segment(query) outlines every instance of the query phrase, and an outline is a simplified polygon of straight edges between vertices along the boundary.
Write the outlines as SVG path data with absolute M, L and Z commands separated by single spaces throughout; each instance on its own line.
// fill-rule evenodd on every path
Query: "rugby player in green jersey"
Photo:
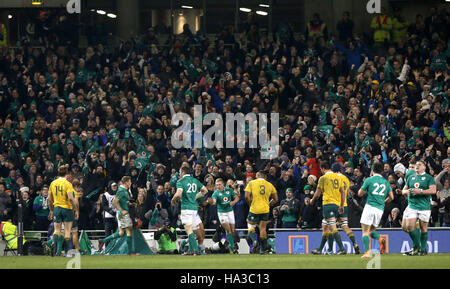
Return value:
M 215 181 L 216 189 L 211 198 L 208 199 L 208 203 L 213 205 L 217 205 L 217 209 L 219 220 L 222 226 L 226 232 L 226 237 L 229 243 L 230 249 L 230 253 L 236 253 L 234 243 L 235 223 L 235 219 L 233 209 L 234 204 L 239 201 L 239 196 L 230 188 L 226 188 L 223 179 L 219 178 Z
M 365 252 L 362 258 L 371 258 L 371 250 L 369 249 L 370 243 L 370 237 L 377 240 L 380 245 L 380 252 L 382 255 L 385 251 L 385 242 L 376 231 L 376 229 L 379 225 L 382 216 L 384 211 L 385 204 L 393 200 L 394 196 L 389 182 L 380 175 L 383 171 L 383 164 L 379 162 L 374 162 L 371 177 L 367 178 L 364 182 L 357 195 L 360 197 L 367 193 L 368 195 L 366 203 L 361 216 L 361 221 L 363 240 L 363 248 Z M 385 198 L 387 194 L 388 198 Z
M 190 170 L 187 166 L 180 168 L 180 178 L 177 182 L 176 186 L 177 190 L 171 201 L 173 207 L 179 199 L 181 202 L 181 220 L 188 236 L 189 244 L 189 250 L 186 255 L 196 255 L 199 250 L 198 244 L 193 230 L 195 226 L 196 218 L 198 214 L 198 204 L 197 199 L 203 197 L 208 191 L 206 187 L 198 180 L 190 175 Z
M 402 192 L 403 194 L 408 196 L 408 205 L 403 214 L 406 221 L 406 232 L 408 232 L 413 242 L 413 251 L 408 253 L 407 255 L 427 255 L 428 228 L 428 224 L 431 214 L 431 195 L 436 194 L 436 184 L 434 178 L 425 172 L 426 168 L 426 163 L 422 160 L 416 161 L 416 174 L 408 178 Z M 417 219 L 419 220 L 420 232 L 415 228 Z

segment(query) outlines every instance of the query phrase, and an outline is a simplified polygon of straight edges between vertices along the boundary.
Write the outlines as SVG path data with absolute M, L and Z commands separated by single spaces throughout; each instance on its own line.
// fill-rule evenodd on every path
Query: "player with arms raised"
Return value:
M 269 182 L 265 180 L 266 174 L 262 171 L 256 172 L 256 179 L 249 182 L 245 189 L 245 197 L 250 207 L 247 219 L 248 227 L 248 236 L 253 243 L 253 249 L 252 253 L 257 253 L 257 249 L 261 248 L 263 253 L 268 253 L 269 249 L 267 243 L 267 224 L 269 221 L 269 217 L 270 207 L 277 203 L 278 197 L 275 187 Z M 257 241 L 256 239 L 256 234 L 255 230 L 257 225 L 259 225 L 259 229 L 260 235 Z
M 379 224 L 384 211 L 385 204 L 393 200 L 394 196 L 389 182 L 381 176 L 383 169 L 383 164 L 379 162 L 375 162 L 373 165 L 372 173 L 371 177 L 367 178 L 358 192 L 358 196 L 361 197 L 367 193 L 368 195 L 367 199 L 361 218 L 363 241 L 363 248 L 365 252 L 361 258 L 371 258 L 371 250 L 369 249 L 370 243 L 370 237 L 377 240 L 380 245 L 380 253 L 384 254 L 386 247 L 385 240 L 380 237 L 380 235 L 375 231 Z M 385 198 L 387 194 L 389 198 Z
M 426 164 L 423 160 L 416 161 L 416 175 L 413 175 L 407 179 L 406 183 L 402 191 L 403 194 L 408 196 L 408 206 L 404 212 L 404 218 L 406 221 L 406 230 L 409 234 L 413 242 L 413 251 L 407 255 L 427 255 L 428 228 L 428 224 L 431 214 L 431 206 L 430 208 L 431 195 L 436 194 L 436 184 L 434 178 L 425 172 L 426 168 Z M 417 219 L 419 219 L 420 231 L 415 228 Z
M 198 180 L 190 175 L 190 169 L 187 167 L 180 167 L 180 178 L 177 182 L 176 186 L 177 190 L 171 201 L 171 205 L 175 207 L 175 203 L 179 200 L 181 201 L 181 220 L 186 232 L 188 236 L 189 248 L 187 255 L 195 255 L 199 252 L 199 248 L 193 229 L 194 228 L 198 213 L 198 204 L 197 199 L 203 197 L 208 191 L 206 187 Z

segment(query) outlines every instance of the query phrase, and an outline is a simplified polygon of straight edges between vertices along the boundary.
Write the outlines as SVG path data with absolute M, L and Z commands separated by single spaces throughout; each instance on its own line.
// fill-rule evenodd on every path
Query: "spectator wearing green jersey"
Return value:
M 282 228 L 296 228 L 299 214 L 300 206 L 300 201 L 297 199 L 293 197 L 293 189 L 291 188 L 287 188 L 286 191 L 286 199 L 282 200 L 280 203 L 280 208 L 279 210 L 281 214 L 282 218 Z
M 33 209 L 35 213 L 36 218 L 35 229 L 41 231 L 47 231 L 49 226 L 50 222 L 48 218 L 49 214 L 48 199 L 48 192 L 49 188 L 48 185 L 44 185 L 41 191 L 38 196 L 34 199 L 33 205 Z
M 428 224 L 431 214 L 430 200 L 432 195 L 436 194 L 436 184 L 434 178 L 425 172 L 426 168 L 426 163 L 422 160 L 416 161 L 416 174 L 408 178 L 402 192 L 403 194 L 408 196 L 408 206 L 404 212 L 404 217 L 407 226 L 402 229 L 409 234 L 413 242 L 413 250 L 405 253 L 408 255 L 427 255 L 428 228 Z M 418 218 L 420 229 L 416 228 L 416 222 Z
M 236 194 L 234 190 L 230 188 L 225 186 L 224 180 L 222 178 L 218 178 L 215 183 L 216 185 L 216 189 L 213 194 L 211 198 L 208 198 L 208 203 L 212 204 L 217 206 L 217 210 L 220 223 L 226 232 L 226 237 L 229 243 L 230 249 L 230 253 L 235 253 L 235 244 L 234 240 L 235 230 L 235 219 L 233 209 L 234 204 L 236 204 L 240 199 L 239 195 Z
M 376 231 L 376 229 L 379 225 L 384 211 L 385 204 L 393 200 L 394 196 L 390 184 L 381 174 L 383 171 L 383 164 L 377 161 L 373 166 L 371 177 L 367 178 L 358 192 L 358 196 L 361 197 L 367 193 L 368 195 L 366 203 L 361 217 L 361 221 L 363 240 L 363 247 L 365 252 L 362 258 L 371 258 L 371 251 L 369 250 L 370 242 L 370 237 L 379 241 L 380 247 L 380 253 L 383 254 L 385 250 L 385 242 Z M 388 194 L 388 198 L 386 200 L 386 194 Z

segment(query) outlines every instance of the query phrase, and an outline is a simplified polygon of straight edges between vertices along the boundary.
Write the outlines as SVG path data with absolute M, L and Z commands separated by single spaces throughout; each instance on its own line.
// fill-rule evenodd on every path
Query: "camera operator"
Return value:
M 158 241 L 158 254 L 178 254 L 177 245 L 176 246 L 177 234 L 175 228 L 172 227 L 170 223 L 169 219 L 166 219 L 163 226 L 159 228 L 157 232 L 155 232 L 154 239 Z

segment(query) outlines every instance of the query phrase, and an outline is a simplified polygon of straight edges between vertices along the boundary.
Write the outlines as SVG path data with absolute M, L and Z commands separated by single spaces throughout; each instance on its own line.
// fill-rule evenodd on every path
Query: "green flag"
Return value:
M 72 141 L 79 150 L 83 150 L 82 140 L 77 136 L 74 136 L 72 139 Z
M 100 149 L 98 142 L 98 139 L 93 142 L 92 143 L 89 147 L 88 145 L 89 149 L 87 153 L 88 155 L 90 152 L 94 152 Z
M 150 158 L 151 154 L 145 147 L 145 146 L 140 145 L 142 146 L 138 146 L 136 153 L 142 158 L 144 158 L 148 160 Z
M 79 243 L 80 247 L 80 251 L 85 254 L 90 255 L 92 250 L 92 245 L 91 241 L 88 236 L 84 229 L 83 231 L 82 229 L 80 236 Z
M 361 148 L 364 148 L 370 145 L 373 141 L 373 139 L 368 135 L 367 134 L 363 141 L 361 145 Z
M 141 171 L 147 166 L 148 162 L 148 158 L 142 157 L 135 159 L 135 166 L 139 171 L 139 172 Z
M 132 136 L 135 143 L 136 147 L 145 146 L 146 144 L 145 138 L 140 135 L 140 134 L 133 132 L 131 132 L 130 135 Z
M 88 199 L 92 198 L 92 197 L 101 191 L 102 187 L 100 187 L 96 189 L 89 193 L 87 196 Z
M 393 80 L 396 76 L 396 72 L 395 71 L 391 65 L 389 59 L 386 62 L 384 69 L 384 77 L 385 81 L 389 81 L 389 82 Z
M 320 125 L 321 126 L 325 126 L 326 124 L 326 119 L 327 119 L 326 115 L 326 111 L 322 109 L 320 109 L 319 119 Z
M 114 128 L 115 129 L 111 129 L 108 133 L 108 138 L 110 141 L 114 141 L 118 138 L 119 134 L 118 130 Z
M 333 126 L 331 125 L 321 125 L 317 127 L 317 130 L 323 133 L 327 136 L 329 137 L 331 134 L 333 130 Z
M 26 122 L 26 126 L 23 131 L 22 134 L 23 139 L 24 143 L 27 141 L 28 141 L 33 125 L 34 121 L 34 118 L 31 119 Z
M 131 132 L 130 128 L 126 128 L 128 129 L 125 129 L 124 138 L 125 142 L 127 142 L 130 136 L 130 130 Z
M 169 183 L 171 187 L 175 188 L 176 186 L 177 180 L 178 180 L 180 176 L 178 172 L 176 172 L 170 179 Z
M 152 162 L 150 162 L 148 163 L 149 167 L 147 175 L 147 181 L 151 181 L 152 177 L 151 175 L 156 167 L 156 163 Z

